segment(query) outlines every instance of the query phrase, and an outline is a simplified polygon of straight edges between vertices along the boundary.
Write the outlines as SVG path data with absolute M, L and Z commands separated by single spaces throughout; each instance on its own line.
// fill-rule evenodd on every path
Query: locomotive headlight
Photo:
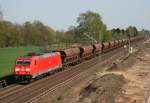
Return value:
M 19 68 L 15 68 L 15 71 L 20 71 L 20 69 Z
M 28 72 L 31 70 L 28 68 L 24 69 Z

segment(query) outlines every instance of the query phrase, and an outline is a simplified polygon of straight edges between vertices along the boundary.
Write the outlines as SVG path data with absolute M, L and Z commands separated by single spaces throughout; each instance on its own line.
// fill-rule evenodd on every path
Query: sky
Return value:
M 76 26 L 77 24 L 76 20 L 80 13 L 83 13 L 89 10 L 100 14 L 104 23 L 107 25 L 108 29 L 116 28 L 120 28 L 124 29 L 128 27 L 129 25 L 136 26 L 139 30 L 141 29 L 145 29 L 150 30 L 150 0 L 0 0 L 0 7 L 3 12 L 4 18 L 6 20 L 8 20 L 12 22 L 21 24 L 25 22 L 26 21 L 30 21 L 39 20 L 45 24 L 51 27 L 55 30 L 66 30 L 71 26 Z

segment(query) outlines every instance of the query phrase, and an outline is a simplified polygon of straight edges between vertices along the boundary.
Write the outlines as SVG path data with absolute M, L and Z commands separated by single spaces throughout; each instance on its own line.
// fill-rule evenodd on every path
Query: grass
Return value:
M 29 47 L 27 48 L 0 48 L 0 77 L 2 77 L 13 73 L 13 68 L 15 63 L 15 59 L 20 56 L 27 54 L 28 52 L 37 51 L 41 49 L 38 47 Z

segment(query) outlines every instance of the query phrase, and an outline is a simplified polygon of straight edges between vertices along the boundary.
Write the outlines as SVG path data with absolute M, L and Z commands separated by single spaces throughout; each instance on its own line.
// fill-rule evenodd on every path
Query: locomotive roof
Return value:
M 46 57 L 52 55 L 56 55 L 57 52 L 55 51 L 51 51 L 47 52 L 31 52 L 24 56 L 25 57 L 30 57 L 35 56 L 41 58 Z

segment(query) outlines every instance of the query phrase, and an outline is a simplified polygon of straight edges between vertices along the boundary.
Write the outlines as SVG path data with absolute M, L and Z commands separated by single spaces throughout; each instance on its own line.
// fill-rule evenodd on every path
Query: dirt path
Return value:
M 117 68 L 118 70 L 116 73 L 121 74 L 126 78 L 127 82 L 124 86 L 123 89 L 124 89 L 123 94 L 118 96 L 116 99 L 116 103 L 150 103 L 150 70 L 150 43 L 148 42 L 144 42 L 143 45 L 138 47 L 134 54 L 133 54 Z M 127 64 L 132 64 L 132 65 L 128 67 L 124 67 L 124 65 L 129 65 Z M 114 71 L 113 72 L 115 73 Z

